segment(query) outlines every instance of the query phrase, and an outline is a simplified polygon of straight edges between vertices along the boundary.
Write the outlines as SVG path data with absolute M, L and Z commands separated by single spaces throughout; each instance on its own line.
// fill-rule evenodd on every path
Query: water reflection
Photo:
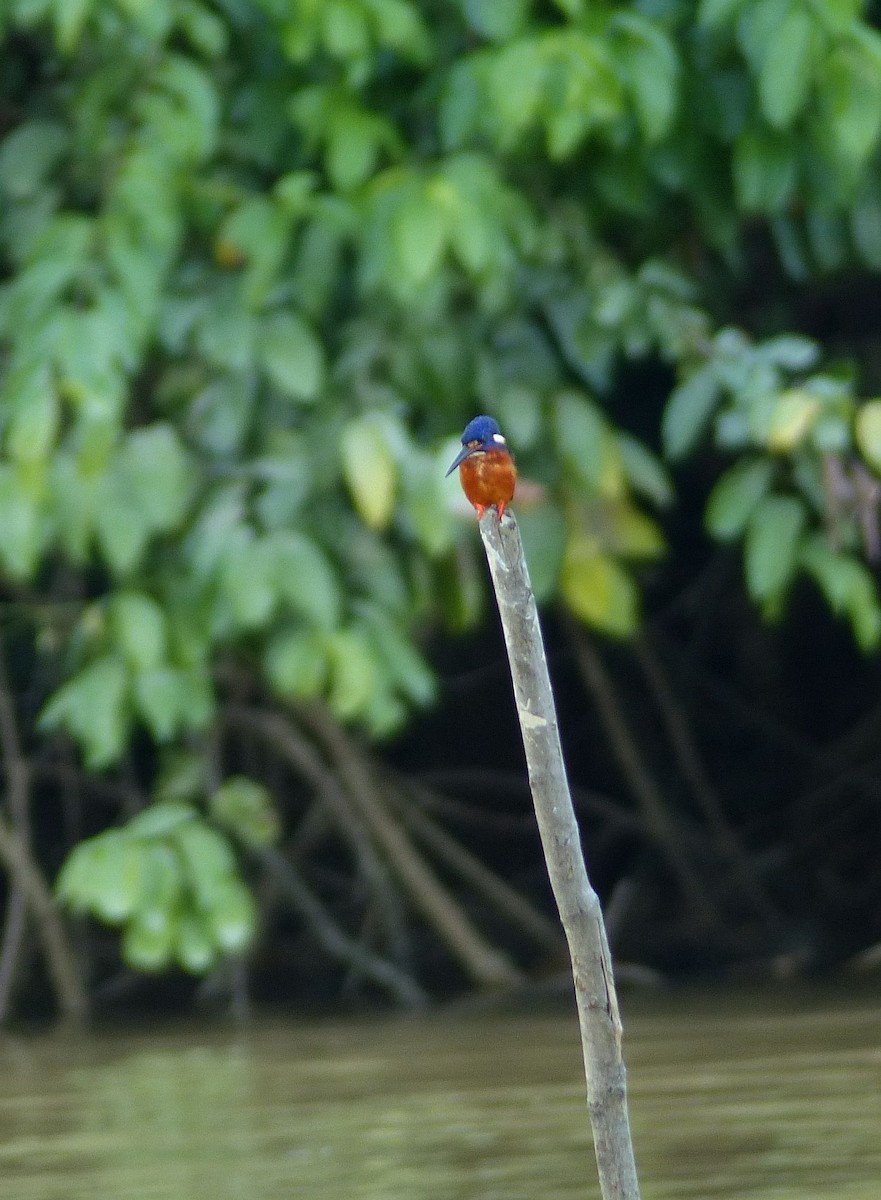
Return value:
M 276 1023 L 245 1034 L 186 1030 L 150 1036 L 0 1041 L 0 1196 L 5 1200 L 224 1200 L 274 1200 L 299 1196 L 332 1200 L 526 1200 L 597 1196 L 574 1019 L 545 1016 L 339 1024 L 308 1028 Z M 645 1200 L 691 1197 L 769 1200 L 879 1200 L 881 1185 L 881 1007 L 742 997 L 736 1003 L 680 996 L 632 1002 L 626 1019 L 635 1140 Z

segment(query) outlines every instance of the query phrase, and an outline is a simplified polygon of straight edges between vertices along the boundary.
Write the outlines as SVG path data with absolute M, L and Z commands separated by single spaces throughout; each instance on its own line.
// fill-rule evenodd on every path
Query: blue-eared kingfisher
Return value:
M 467 499 L 475 508 L 480 520 L 488 507 L 496 506 L 500 522 L 507 505 L 513 497 L 517 475 L 515 463 L 497 422 L 491 417 L 483 415 L 475 418 L 467 425 L 462 435 L 462 448 L 446 473 L 448 477 L 458 466 L 461 485 Z

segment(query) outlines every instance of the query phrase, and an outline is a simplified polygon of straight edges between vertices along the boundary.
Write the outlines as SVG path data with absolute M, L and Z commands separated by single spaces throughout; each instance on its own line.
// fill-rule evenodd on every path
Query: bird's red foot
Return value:
M 498 502 L 497 509 L 498 517 L 500 524 L 503 517 L 506 507 L 506 501 Z
M 479 522 L 483 517 L 486 511 L 486 506 L 479 504 L 473 504 L 477 514 Z

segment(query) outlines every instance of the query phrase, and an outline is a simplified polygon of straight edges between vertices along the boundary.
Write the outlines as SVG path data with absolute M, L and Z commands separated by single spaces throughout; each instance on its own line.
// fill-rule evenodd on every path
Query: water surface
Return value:
M 0 1037 L 0 1199 L 5 1200 L 273 1200 L 547 1200 L 597 1197 L 575 1016 L 482 1016 L 307 1024 L 279 1020 L 247 1030 L 190 1028 L 133 1035 L 103 1034 L 82 1039 Z M 625 1014 L 632 1120 L 644 1200 L 735 1200 L 881 1200 L 881 1001 L 759 994 L 722 998 L 675 993 L 630 999 Z

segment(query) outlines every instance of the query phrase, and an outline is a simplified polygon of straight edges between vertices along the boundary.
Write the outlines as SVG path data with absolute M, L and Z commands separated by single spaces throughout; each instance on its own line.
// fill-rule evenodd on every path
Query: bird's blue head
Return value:
M 461 437 L 462 448 L 447 472 L 447 477 L 459 466 L 464 459 L 475 453 L 485 452 L 490 449 L 507 450 L 507 444 L 498 424 L 493 417 L 482 415 L 474 418 L 466 427 Z

